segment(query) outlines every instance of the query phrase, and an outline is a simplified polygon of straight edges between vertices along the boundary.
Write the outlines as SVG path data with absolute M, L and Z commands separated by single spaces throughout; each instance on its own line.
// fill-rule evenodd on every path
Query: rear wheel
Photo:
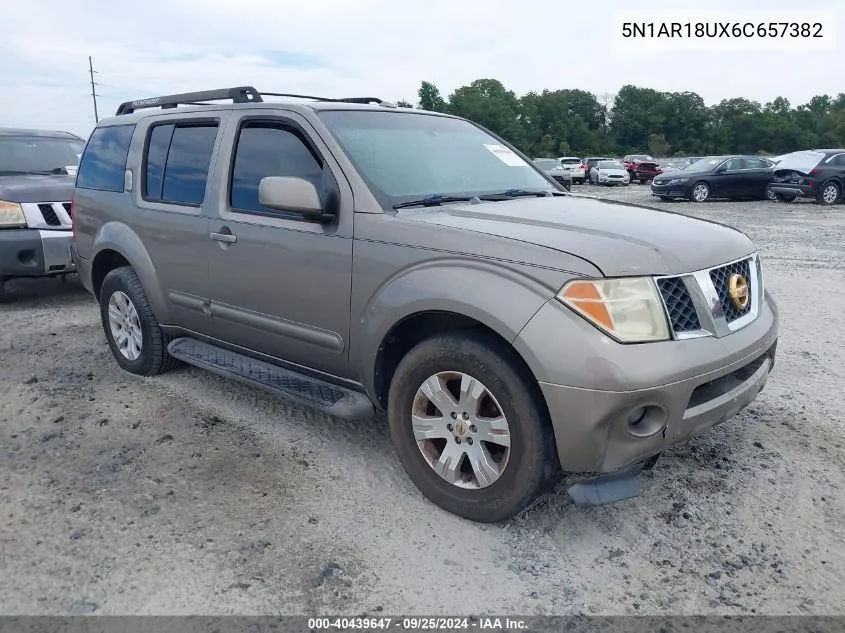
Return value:
M 690 200 L 698 203 L 706 201 L 710 196 L 710 192 L 709 185 L 704 182 L 697 182 L 692 187 L 690 195 Z
M 492 339 L 479 334 L 454 332 L 434 336 L 417 345 L 401 361 L 391 381 L 388 409 L 390 434 L 398 455 L 409 477 L 427 498 L 447 511 L 474 521 L 495 522 L 510 518 L 532 503 L 554 480 L 559 468 L 552 429 L 535 384 L 525 373 L 512 350 Z
M 109 272 L 104 279 L 100 294 L 100 306 L 101 320 L 108 343 L 117 362 L 125 370 L 131 373 L 148 376 L 164 372 L 174 367 L 178 362 L 167 352 L 167 345 L 171 340 L 161 329 L 150 305 L 140 280 L 134 270 L 129 267 L 120 267 Z
M 841 193 L 841 189 L 837 183 L 830 180 L 822 185 L 817 196 L 817 203 L 827 206 L 832 205 L 839 201 Z

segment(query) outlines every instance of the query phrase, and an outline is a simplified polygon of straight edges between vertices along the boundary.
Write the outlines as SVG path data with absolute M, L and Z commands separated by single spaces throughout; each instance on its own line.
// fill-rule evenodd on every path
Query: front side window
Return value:
M 512 189 L 554 191 L 550 183 L 528 162 L 497 139 L 465 120 L 411 112 L 325 110 L 317 114 L 338 142 L 382 206 L 388 208 L 396 204 L 432 195 L 479 195 L 500 193 Z
M 95 129 L 90 138 L 80 161 L 76 183 L 76 187 L 80 188 L 119 192 L 123 192 L 127 158 L 130 144 L 135 127 L 134 125 L 107 126 Z
M 320 191 L 322 179 L 322 164 L 309 148 L 294 131 L 272 124 L 261 123 L 248 125 L 242 128 L 239 134 L 236 149 L 230 189 L 230 204 L 235 210 L 254 211 L 279 215 L 280 211 L 267 208 L 259 204 L 258 188 L 261 179 L 267 177 L 294 177 L 306 179 L 314 184 Z
M 0 137 L 0 175 L 27 174 L 60 174 L 75 173 L 78 164 L 84 147 L 84 141 L 78 139 L 57 137 L 23 136 L 6 136 Z
M 168 124 L 153 126 L 147 146 L 145 182 L 145 199 L 157 202 L 191 205 L 201 205 L 204 200 L 209 169 L 218 128 L 217 124 Z

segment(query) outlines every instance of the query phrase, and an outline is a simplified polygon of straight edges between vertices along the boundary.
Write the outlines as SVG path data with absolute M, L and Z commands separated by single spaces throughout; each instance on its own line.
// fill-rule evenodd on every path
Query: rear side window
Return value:
M 280 214 L 278 210 L 269 209 L 259 205 L 258 190 L 260 180 L 265 177 L 294 177 L 303 178 L 312 182 L 320 191 L 322 180 L 322 164 L 298 135 L 292 131 L 276 125 L 261 124 L 253 125 L 241 129 L 237 143 L 230 190 L 230 204 L 235 210 L 254 211 L 263 213 Z
M 94 130 L 89 140 L 80 162 L 77 175 L 76 187 L 86 189 L 120 192 L 124 191 L 124 178 L 129 148 L 135 125 L 127 125 L 100 127 Z
M 181 125 L 167 124 L 154 126 L 151 131 L 146 151 L 144 183 L 144 196 L 146 200 L 167 203 L 191 205 L 201 205 L 204 200 L 209 169 L 218 128 L 217 124 L 202 123 Z

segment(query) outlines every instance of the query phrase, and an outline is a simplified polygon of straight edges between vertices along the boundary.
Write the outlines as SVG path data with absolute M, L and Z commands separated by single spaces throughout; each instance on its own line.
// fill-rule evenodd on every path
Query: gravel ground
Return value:
M 11 282 L 12 303 L 0 307 L 0 560 L 0 614 L 370 613 L 663 614 L 842 614 L 845 579 L 845 443 L 843 325 L 845 276 L 845 206 L 827 210 L 809 203 L 713 202 L 703 204 L 651 202 L 646 185 L 615 189 L 575 188 L 611 198 L 631 200 L 724 222 L 747 232 L 761 247 L 768 287 L 781 307 L 782 325 L 776 370 L 759 399 L 735 419 L 663 457 L 644 479 L 642 497 L 589 511 L 572 506 L 562 488 L 520 517 L 501 525 L 477 525 L 445 513 L 424 500 L 404 474 L 391 449 L 383 418 L 354 425 L 290 405 L 270 395 L 189 367 L 148 380 L 121 372 L 109 355 L 94 302 L 74 281 Z

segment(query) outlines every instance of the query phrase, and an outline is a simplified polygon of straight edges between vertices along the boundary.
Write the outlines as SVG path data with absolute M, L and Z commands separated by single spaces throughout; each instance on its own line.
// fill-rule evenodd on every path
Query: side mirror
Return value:
M 723 165 L 721 166 L 719 166 L 715 171 L 715 173 L 721 173 L 726 171 L 728 169 Z
M 265 177 L 260 180 L 258 194 L 260 204 L 268 208 L 297 213 L 312 219 L 320 219 L 325 218 L 324 209 L 319 193 L 313 183 L 302 178 L 292 177 Z

